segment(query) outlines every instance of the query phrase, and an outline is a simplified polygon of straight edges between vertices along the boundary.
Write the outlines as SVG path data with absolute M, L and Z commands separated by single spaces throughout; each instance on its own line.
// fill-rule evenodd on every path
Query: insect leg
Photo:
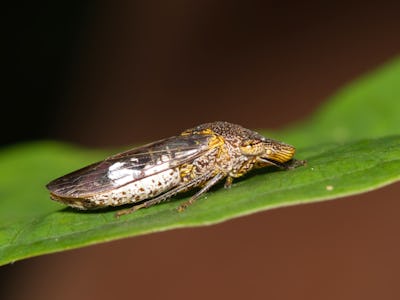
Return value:
M 231 188 L 233 180 L 233 177 L 229 176 L 226 178 L 226 180 L 224 186 L 224 188 Z
M 283 164 L 283 168 L 287 170 L 295 169 L 296 168 L 307 164 L 307 162 L 308 161 L 302 160 L 293 159 Z
M 199 191 L 188 200 L 178 207 L 178 211 L 180 212 L 184 211 L 187 207 L 195 202 L 200 196 L 206 192 L 221 179 L 225 176 L 224 175 L 223 173 L 219 173 L 216 175 L 208 181 L 205 184 L 201 189 L 200 191 Z
M 147 208 L 151 206 L 155 205 L 168 199 L 178 193 L 192 187 L 197 185 L 199 183 L 208 179 L 212 175 L 209 173 L 207 173 L 197 178 L 196 180 L 188 182 L 182 185 L 177 186 L 174 188 L 152 199 L 142 202 L 144 203 L 137 204 L 127 209 L 125 209 L 121 210 L 116 213 L 116 217 L 120 217 L 122 215 L 129 214 L 138 210 L 142 208 Z

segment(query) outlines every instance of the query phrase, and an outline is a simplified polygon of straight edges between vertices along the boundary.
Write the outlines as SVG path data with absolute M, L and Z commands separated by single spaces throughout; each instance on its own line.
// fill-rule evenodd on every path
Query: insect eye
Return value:
M 246 155 L 258 155 L 259 151 L 260 152 L 262 144 L 258 141 L 254 141 L 250 140 L 251 141 L 246 141 L 241 144 L 241 152 Z
M 247 141 L 243 141 L 241 144 L 241 147 L 245 147 L 249 148 L 259 143 L 259 142 L 252 140 L 245 140 Z

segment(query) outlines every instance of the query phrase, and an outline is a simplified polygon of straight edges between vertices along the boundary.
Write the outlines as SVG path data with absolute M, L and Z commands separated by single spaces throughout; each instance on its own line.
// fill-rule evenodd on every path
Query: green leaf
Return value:
M 220 186 L 214 189 L 182 213 L 176 212 L 176 208 L 188 195 L 174 197 L 173 201 L 138 211 L 130 215 L 115 218 L 115 209 L 91 212 L 80 212 L 51 201 L 44 186 L 48 181 L 89 163 L 102 159 L 110 153 L 83 149 L 55 142 L 41 142 L 18 145 L 4 149 L 0 153 L 0 265 L 36 255 L 69 249 L 120 238 L 181 227 L 207 225 L 271 208 L 325 200 L 363 192 L 395 182 L 400 179 L 400 103 L 397 99 L 400 95 L 400 59 L 344 88 L 314 116 L 303 124 L 289 130 L 273 133 L 273 136 L 298 146 L 297 158 L 307 159 L 307 165 L 290 171 L 281 171 L 274 169 L 257 171 L 235 182 L 231 189 L 227 190 Z

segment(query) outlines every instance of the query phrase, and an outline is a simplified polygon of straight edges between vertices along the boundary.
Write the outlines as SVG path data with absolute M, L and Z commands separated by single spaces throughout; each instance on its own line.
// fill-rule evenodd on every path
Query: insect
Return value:
M 225 188 L 230 187 L 234 178 L 241 177 L 252 169 L 270 166 L 276 166 L 283 169 L 290 169 L 305 163 L 292 159 L 296 149 L 290 145 L 264 137 L 258 133 L 232 123 L 218 121 L 200 125 L 196 127 L 186 130 L 179 135 L 164 139 L 111 156 L 100 162 L 95 163 L 52 181 L 47 186 L 52 199 L 78 209 L 92 209 L 129 204 L 134 204 L 130 208 L 119 211 L 116 216 L 127 214 L 142 208 L 146 208 L 166 200 L 180 192 L 187 191 L 197 187 L 199 189 L 190 199 L 179 206 L 178 211 L 182 211 L 218 182 L 225 178 Z

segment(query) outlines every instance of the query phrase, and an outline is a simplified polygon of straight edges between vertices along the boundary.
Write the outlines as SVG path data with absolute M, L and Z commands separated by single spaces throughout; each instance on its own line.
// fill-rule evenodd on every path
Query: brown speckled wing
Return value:
M 100 162 L 95 163 L 61 177 L 52 181 L 46 186 L 51 193 L 57 197 L 74 198 L 85 198 L 97 193 L 111 190 L 155 174 L 162 172 L 171 168 L 175 168 L 196 158 L 204 154 L 210 150 L 208 144 L 211 135 L 189 135 L 185 136 L 176 136 L 158 141 L 114 155 Z

